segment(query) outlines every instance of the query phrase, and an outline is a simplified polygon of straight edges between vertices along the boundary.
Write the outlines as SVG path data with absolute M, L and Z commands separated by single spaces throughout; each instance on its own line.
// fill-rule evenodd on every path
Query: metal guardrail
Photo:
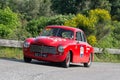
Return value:
M 116 49 L 106 48 L 100 48 L 94 47 L 94 52 L 97 53 L 104 53 L 104 51 L 105 51 L 111 54 L 120 54 L 120 49 Z
M 0 46 L 9 47 L 11 47 L 22 48 L 23 44 L 23 41 L 9 40 L 4 39 L 0 39 Z M 94 47 L 94 52 L 97 53 L 101 53 L 101 54 L 105 52 L 103 51 L 106 51 L 111 54 L 120 54 L 120 49 L 116 49 L 106 48 L 100 48 Z
M 0 46 L 9 47 L 16 47 L 21 48 L 23 44 L 23 41 L 12 40 L 0 39 Z

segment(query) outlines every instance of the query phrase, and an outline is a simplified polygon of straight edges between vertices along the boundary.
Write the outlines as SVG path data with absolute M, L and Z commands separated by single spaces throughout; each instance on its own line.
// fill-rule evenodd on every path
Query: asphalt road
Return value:
M 94 62 L 90 68 L 84 68 L 82 64 L 76 65 L 78 64 L 73 64 L 69 67 L 71 68 L 62 68 L 59 64 L 51 63 L 47 63 L 36 61 L 32 61 L 32 63 L 25 63 L 21 60 L 7 59 L 0 59 L 0 80 L 120 80 L 120 63 L 102 63 Z

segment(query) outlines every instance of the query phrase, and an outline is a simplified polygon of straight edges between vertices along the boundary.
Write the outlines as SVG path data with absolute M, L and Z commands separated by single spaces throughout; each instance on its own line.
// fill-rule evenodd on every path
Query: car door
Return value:
M 77 55 L 78 62 L 85 62 L 86 58 L 86 51 L 85 53 L 86 49 L 86 40 L 84 35 L 83 32 L 79 31 L 77 32 L 76 33 L 76 38 L 77 52 L 78 52 Z

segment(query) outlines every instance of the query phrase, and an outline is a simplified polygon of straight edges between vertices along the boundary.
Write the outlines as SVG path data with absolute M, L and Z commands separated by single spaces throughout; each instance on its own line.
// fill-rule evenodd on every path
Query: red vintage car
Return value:
M 94 54 L 94 50 L 92 46 L 87 43 L 86 38 L 84 32 L 80 29 L 75 28 L 66 26 L 51 25 L 51 26 L 44 27 L 46 28 L 41 32 L 39 36 L 35 38 L 27 38 L 24 42 L 23 49 L 24 57 L 24 61 L 27 62 L 31 62 L 32 59 L 34 59 L 42 61 L 55 62 L 62 63 L 63 67 L 67 67 L 66 68 L 70 66 L 70 62 L 73 63 L 83 63 L 84 65 L 84 67 L 89 67 L 91 64 L 93 60 Z

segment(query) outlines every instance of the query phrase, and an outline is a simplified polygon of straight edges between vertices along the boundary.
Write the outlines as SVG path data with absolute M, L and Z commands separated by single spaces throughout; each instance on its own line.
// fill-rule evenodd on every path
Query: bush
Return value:
M 95 45 L 97 42 L 96 37 L 94 35 L 90 35 L 90 37 L 89 35 L 87 39 L 88 43 L 89 43 L 93 46 L 95 46 Z
M 35 20 L 35 19 L 31 21 L 27 24 L 26 29 L 33 37 L 37 36 L 40 32 L 42 28 L 43 29 L 46 25 L 47 27 L 47 24 L 49 20 L 49 18 L 45 17 L 40 17 L 39 19 Z
M 114 27 L 115 25 L 115 29 L 113 31 L 114 35 L 113 33 L 113 37 L 117 39 L 118 40 L 120 40 L 120 22 L 114 21 L 113 24 Z
M 13 12 L 12 11 L 8 6 L 7 8 L 6 8 L 3 10 L 0 9 L 0 37 L 2 38 L 6 38 L 10 35 L 8 34 L 14 33 L 14 30 L 19 26 L 20 26 L 19 18 L 17 14 Z
M 89 17 L 92 18 L 90 19 L 95 18 L 96 22 L 98 22 L 102 23 L 103 21 L 103 23 L 107 21 L 110 21 L 111 20 L 111 16 L 109 12 L 107 10 L 103 9 L 96 9 L 94 10 L 90 10 L 89 13 Z
M 35 19 L 31 21 L 27 24 L 26 29 L 29 33 L 31 33 L 33 37 L 37 36 L 44 27 L 48 25 L 63 25 L 65 21 L 70 19 L 75 15 L 57 15 L 55 16 L 47 17 L 43 17 L 43 16 L 37 19 Z
M 85 32 L 88 37 L 89 34 L 94 32 L 95 28 L 95 27 L 94 23 L 89 20 L 89 18 L 82 14 L 77 14 L 74 18 L 65 22 L 65 25 L 70 26 L 71 26 L 82 29 L 84 32 L 85 30 Z
M 104 48 L 109 47 L 110 48 L 114 46 L 112 45 L 113 37 L 111 35 L 109 35 L 103 38 L 101 38 L 101 41 L 100 39 L 96 45 L 96 47 L 100 47 Z
M 70 26 L 76 27 L 82 29 L 85 33 L 87 36 L 88 37 L 91 35 L 95 35 L 96 40 L 99 40 L 103 38 L 101 37 L 105 37 L 105 36 L 110 34 L 112 31 L 114 26 L 112 26 L 111 21 L 111 17 L 108 11 L 103 9 L 96 9 L 94 10 L 90 10 L 87 15 L 79 14 L 78 14 L 70 20 L 66 21 L 65 24 L 65 25 Z M 88 38 L 90 43 L 90 44 L 94 45 L 93 41 L 91 40 L 90 42 L 90 38 Z
M 9 34 L 13 31 L 6 26 L 7 25 L 0 24 L 0 38 L 4 38 L 5 37 L 9 35 L 7 34 Z
M 48 25 L 64 25 L 65 21 L 66 21 L 71 19 L 75 16 L 70 14 L 68 15 L 57 15 L 50 17 L 50 19 L 48 23 Z

